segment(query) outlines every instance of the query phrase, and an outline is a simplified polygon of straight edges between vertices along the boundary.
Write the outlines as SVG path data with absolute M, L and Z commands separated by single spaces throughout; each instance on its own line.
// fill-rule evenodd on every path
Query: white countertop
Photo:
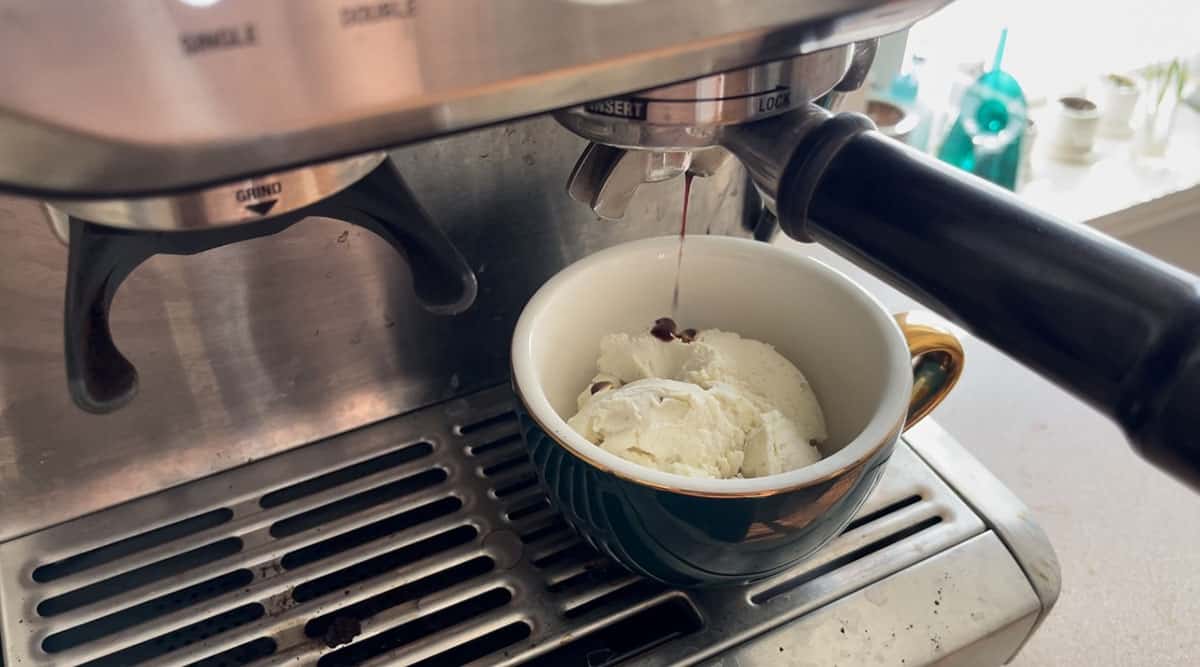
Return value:
M 1063 589 L 1056 608 L 1013 664 L 1020 667 L 1051 665 L 1085 665 L 1090 667 L 1194 664 L 1200 654 L 1200 634 L 1194 630 L 1200 614 L 1200 496 L 1143 462 L 1129 447 L 1118 428 L 1085 405 L 983 343 L 958 330 L 967 353 L 963 377 L 951 395 L 932 415 L 1029 506 L 1055 546 L 1062 567 Z M 870 289 L 894 312 L 920 308 L 914 302 L 821 247 L 784 240 L 778 243 L 824 260 Z

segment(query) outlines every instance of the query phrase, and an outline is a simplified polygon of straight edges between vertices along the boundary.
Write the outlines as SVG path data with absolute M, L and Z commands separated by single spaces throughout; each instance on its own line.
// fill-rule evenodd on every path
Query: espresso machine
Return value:
M 0 0 L 0 397 L 0 665 L 229 665 L 1002 664 L 1013 658 L 1054 604 L 1060 585 L 1054 552 L 1024 506 L 948 434 L 928 420 L 906 434 L 877 488 L 841 536 L 796 568 L 743 588 L 676 590 L 622 571 L 578 538 L 548 503 L 522 449 L 507 383 L 509 334 L 523 304 L 543 281 L 573 260 L 625 240 L 678 232 L 684 177 L 697 176 L 689 232 L 818 241 L 883 277 L 1114 417 L 1151 461 L 1195 484 L 1200 455 L 1195 397 L 1200 396 L 1200 303 L 1196 280 L 1102 236 L 1047 218 L 1011 197 L 883 138 L 859 115 L 837 113 L 840 96 L 863 85 L 878 39 L 935 12 L 946 0 L 112 0 Z

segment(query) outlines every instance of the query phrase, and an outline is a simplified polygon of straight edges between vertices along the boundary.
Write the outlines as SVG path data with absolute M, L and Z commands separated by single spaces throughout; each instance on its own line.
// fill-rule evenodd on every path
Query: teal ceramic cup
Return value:
M 951 334 L 892 315 L 860 286 L 818 260 L 766 244 L 732 238 L 699 236 L 687 238 L 680 282 L 680 306 L 675 316 L 681 327 L 720 328 L 772 344 L 806 375 L 824 411 L 829 433 L 819 463 L 777 475 L 745 479 L 700 479 L 653 470 L 623 459 L 585 440 L 565 422 L 576 412 L 576 397 L 594 375 L 601 337 L 609 333 L 646 331 L 654 320 L 670 314 L 679 238 L 667 237 L 628 243 L 588 256 L 550 279 L 527 304 L 514 331 L 512 369 L 523 438 L 551 501 L 590 543 L 633 571 L 677 587 L 744 583 L 775 574 L 810 555 L 843 530 L 878 480 L 902 431 L 929 412 L 950 390 L 962 369 L 962 348 Z

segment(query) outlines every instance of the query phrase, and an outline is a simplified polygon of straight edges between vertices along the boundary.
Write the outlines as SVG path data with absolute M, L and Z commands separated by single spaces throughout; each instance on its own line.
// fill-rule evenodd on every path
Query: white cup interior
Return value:
M 680 327 L 718 328 L 770 343 L 806 375 L 825 414 L 830 436 L 822 448 L 823 461 L 798 470 L 762 478 L 717 480 L 691 478 L 652 470 L 614 456 L 580 437 L 564 422 L 576 412 L 576 397 L 593 376 L 601 337 L 612 332 L 646 332 L 657 317 L 670 316 L 679 239 L 667 236 L 625 244 L 592 255 L 562 271 L 543 286 L 524 309 L 514 333 L 512 357 L 516 385 L 530 412 L 558 441 L 591 461 L 627 477 L 693 492 L 741 494 L 788 487 L 828 475 L 863 458 L 898 428 L 906 413 L 912 380 L 908 348 L 895 321 L 871 295 L 840 273 L 817 260 L 766 244 L 724 237 L 694 236 L 686 241 L 680 280 L 680 305 L 676 318 Z

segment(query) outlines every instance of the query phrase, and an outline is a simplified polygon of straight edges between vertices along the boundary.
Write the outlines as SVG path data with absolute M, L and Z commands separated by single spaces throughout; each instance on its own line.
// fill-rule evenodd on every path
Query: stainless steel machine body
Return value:
M 112 0 L 101 5 L 70 0 L 0 1 L 0 144 L 0 183 L 48 195 L 117 196 L 188 188 L 364 152 L 846 44 L 903 29 L 950 0 L 745 0 L 343 0 Z
M 396 0 L 379 2 L 194 0 L 88 2 L 0 0 L 0 188 L 39 199 L 0 195 L 0 633 L 4 664 L 248 664 L 306 663 L 487 664 L 711 664 L 864 663 L 889 655 L 912 664 L 997 664 L 1011 657 L 1053 604 L 1059 586 L 1052 550 L 1015 499 L 933 424 L 916 430 L 854 526 L 818 557 L 753 589 L 683 593 L 661 589 L 613 570 L 564 532 L 529 480 L 506 416 L 509 335 L 521 307 L 543 280 L 579 257 L 622 241 L 678 231 L 684 171 L 708 176 L 692 189 L 690 232 L 764 236 L 761 198 L 739 162 L 681 143 L 638 165 L 644 176 L 617 197 L 624 221 L 609 224 L 563 195 L 561 184 L 588 143 L 559 125 L 572 106 L 647 89 L 682 92 L 685 80 L 734 81 L 742 70 L 742 91 L 772 115 L 836 93 L 855 68 L 855 44 L 903 27 L 945 3 L 941 0 L 816 0 L 801 2 L 698 0 Z M 81 220 L 134 234 L 181 234 L 254 225 L 338 191 L 387 156 L 430 219 L 458 249 L 479 283 L 474 306 L 450 318 L 423 309 L 406 261 L 382 240 L 345 221 L 314 217 L 276 233 L 190 255 L 155 255 L 132 272 L 111 303 L 112 336 L 141 372 L 138 396 L 109 415 L 80 411 L 64 388 L 63 315 L 71 227 Z M 719 90 L 711 107 L 733 113 Z
M 508 336 L 522 301 L 561 265 L 620 240 L 676 231 L 681 202 L 680 179 L 641 188 L 622 223 L 600 223 L 556 188 L 584 143 L 545 117 L 393 152 L 428 209 L 468 257 L 480 280 L 480 297 L 472 309 L 452 319 L 434 317 L 417 307 L 401 260 L 381 241 L 340 222 L 314 219 L 282 233 L 188 257 L 157 257 L 132 275 L 114 307 L 114 327 L 147 382 L 138 399 L 120 411 L 100 417 L 77 410 L 63 388 L 59 331 L 66 250 L 42 224 L 36 202 L 0 198 L 0 225 L 11 242 L 1 249 L 4 414 L 0 436 L 0 632 L 9 664 L 62 664 L 66 656 L 129 661 L 157 637 L 178 648 L 146 664 L 181 664 L 207 656 L 272 664 L 297 657 L 307 664 L 335 651 L 303 631 L 308 620 L 396 589 L 424 580 L 445 584 L 366 622 L 372 636 L 434 614 L 499 588 L 513 600 L 372 659 L 402 664 L 442 654 L 442 664 L 454 664 L 453 646 L 514 642 L 478 659 L 485 664 L 545 656 L 606 662 L 632 652 L 628 663 L 779 664 L 779 656 L 851 665 L 890 655 L 911 664 L 999 664 L 1011 656 L 1052 606 L 1059 586 L 1052 551 L 1018 502 L 934 424 L 922 426 L 896 458 L 893 471 L 861 516 L 902 503 L 839 539 L 818 559 L 755 589 L 706 594 L 663 591 L 602 568 L 596 582 L 588 578 L 598 562 L 557 526 L 530 486 L 498 499 L 490 489 L 526 472 L 506 420 L 460 436 L 455 427 L 504 412 L 505 391 L 470 395 L 506 376 Z M 733 162 L 693 188 L 692 213 L 709 233 L 746 235 L 758 211 L 745 172 Z M 278 542 L 267 527 L 278 520 L 435 468 L 448 472 L 435 486 Z M 225 508 L 229 521 L 118 557 L 42 587 L 31 573 L 44 564 Z M 195 567 L 163 579 L 121 579 L 130 590 L 54 617 L 37 613 L 42 601 L 214 543 L 241 540 L 237 554 L 212 551 Z M 455 498 L 462 508 L 294 573 L 279 565 L 291 551 L 378 521 L 403 521 L 418 508 Z M 474 538 L 418 561 L 377 565 L 370 578 L 300 604 L 288 596 L 303 584 L 462 525 L 475 526 Z M 401 449 L 422 438 L 437 447 L 422 459 L 385 471 L 372 466 L 360 481 L 266 513 L 257 504 L 260 495 Z M 251 572 L 245 586 L 138 624 L 138 606 L 215 577 L 240 582 Z M 58 655 L 44 650 L 41 642 L 113 611 L 118 626 Z M 622 619 L 655 629 L 632 644 L 612 643 L 630 628 Z M 415 167 L 433 162 L 463 165 L 458 180 Z M 518 562 L 477 574 L 471 569 L 498 557 Z M 550 527 L 518 550 L 510 536 Z M 464 446 L 498 441 L 494 451 Z M 767 590 L 770 602 L 750 601 Z

